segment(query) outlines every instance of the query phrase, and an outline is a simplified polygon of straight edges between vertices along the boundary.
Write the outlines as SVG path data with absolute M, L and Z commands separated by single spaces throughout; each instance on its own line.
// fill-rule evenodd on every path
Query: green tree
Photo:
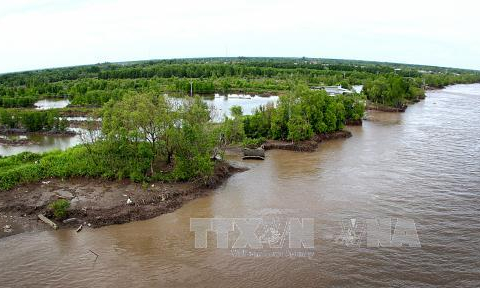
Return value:
M 226 117 L 225 115 L 224 121 L 222 125 L 222 132 L 225 140 L 227 145 L 228 144 L 237 142 L 241 142 L 245 136 L 245 133 L 243 119 L 243 112 L 241 106 L 231 106 L 231 112 L 232 118 Z
M 297 141 L 299 141 L 309 139 L 313 136 L 313 131 L 311 125 L 307 122 L 305 118 L 304 118 L 299 115 L 294 115 L 293 117 L 289 119 L 288 124 L 288 140 Z
M 175 123 L 177 119 L 177 114 L 163 95 L 155 95 L 151 94 L 131 94 L 124 97 L 121 101 L 115 102 L 110 102 L 105 106 L 103 114 L 103 126 L 102 131 L 107 137 L 107 139 L 114 141 L 127 141 L 141 148 L 140 142 L 147 143 L 151 146 L 149 150 L 141 150 L 143 155 L 150 155 L 150 172 L 154 175 L 154 164 L 158 157 L 164 155 L 169 163 L 172 161 L 174 151 Z
M 175 155 L 175 174 L 178 179 L 185 179 L 198 178 L 205 182 L 213 172 L 214 164 L 211 159 L 219 140 L 219 136 L 209 124 L 210 116 L 210 112 L 208 107 L 198 96 L 193 99 L 188 99 L 181 109 L 182 119 L 182 125 L 178 139 L 178 148 Z

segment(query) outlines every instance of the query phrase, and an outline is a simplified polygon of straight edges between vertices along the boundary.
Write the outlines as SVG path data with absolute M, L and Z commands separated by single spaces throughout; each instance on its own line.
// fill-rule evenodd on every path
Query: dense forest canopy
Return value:
M 191 89 L 194 94 L 204 94 L 233 92 L 250 93 L 280 93 L 288 91 L 292 80 L 300 80 L 309 86 L 322 85 L 338 85 L 349 88 L 353 85 L 363 85 L 376 87 L 374 92 L 367 88 L 366 95 L 369 100 L 393 106 L 419 95 L 418 89 L 425 86 L 440 87 L 451 84 L 480 82 L 480 71 L 416 65 L 347 60 L 300 58 L 239 58 L 207 58 L 159 60 L 101 64 L 12 73 L 0 75 L 0 107 L 31 107 L 36 100 L 44 98 L 67 97 L 71 99 L 74 105 L 94 105 L 99 106 L 111 99 L 118 100 L 128 91 L 144 92 L 189 94 Z M 384 86 L 390 86 L 400 76 L 409 87 L 403 89 L 384 89 Z M 381 95 L 377 96 L 379 88 Z
M 100 126 L 90 131 L 96 138 L 64 151 L 53 151 L 41 155 L 26 152 L 16 156 L 0 158 L 0 190 L 9 189 L 19 184 L 50 177 L 88 176 L 115 179 L 128 178 L 137 182 L 186 180 L 195 179 L 207 181 L 214 171 L 215 161 L 227 145 L 243 143 L 244 147 L 257 147 L 269 139 L 297 142 L 311 139 L 317 135 L 342 130 L 345 124 L 361 121 L 368 103 L 399 108 L 423 98 L 427 87 L 441 87 L 452 84 L 480 82 L 480 72 L 468 70 L 412 65 L 346 60 L 295 58 L 225 58 L 180 59 L 101 64 L 4 74 L 0 76 L 0 131 L 63 132 L 69 125 L 63 116 L 67 110 L 101 118 Z M 275 94 L 280 96 L 277 103 L 259 107 L 252 115 L 243 115 L 242 107 L 234 106 L 231 110 L 231 117 L 225 117 L 223 123 L 213 123 L 208 106 L 199 96 L 187 97 L 180 104 L 165 95 L 232 93 Z M 43 111 L 29 109 L 37 100 L 46 98 L 69 98 L 72 107 Z M 315 90 L 310 88 L 323 85 L 335 85 L 351 90 L 354 85 L 363 85 L 363 92 L 332 96 L 324 90 Z

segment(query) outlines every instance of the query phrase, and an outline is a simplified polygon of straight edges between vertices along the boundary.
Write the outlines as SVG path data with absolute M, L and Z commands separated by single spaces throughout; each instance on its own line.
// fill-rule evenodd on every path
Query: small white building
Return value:
M 326 91 L 328 95 L 333 96 L 347 94 L 351 94 L 352 92 L 353 91 L 340 87 L 342 86 L 317 86 L 315 87 L 311 87 L 312 90 L 324 90 Z

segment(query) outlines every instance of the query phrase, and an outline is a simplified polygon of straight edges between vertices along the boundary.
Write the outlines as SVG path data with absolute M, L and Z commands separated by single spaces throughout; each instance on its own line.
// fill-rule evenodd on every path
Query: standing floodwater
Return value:
M 62 150 L 75 146 L 82 143 L 81 135 L 51 135 L 31 134 L 33 135 L 11 136 L 3 136 L 7 138 L 14 137 L 22 137 L 30 141 L 31 143 L 19 145 L 0 145 L 0 156 L 7 156 L 19 154 L 19 153 L 29 151 L 27 152 L 41 153 L 46 152 L 57 149 Z
M 478 267 L 480 256 L 480 143 L 480 84 L 455 86 L 427 93 L 426 100 L 412 106 L 403 114 L 372 113 L 362 127 L 349 127 L 353 134 L 352 138 L 322 143 L 316 153 L 302 153 L 283 151 L 269 151 L 264 162 L 243 162 L 251 169 L 233 176 L 211 196 L 191 201 L 175 212 L 145 221 L 94 229 L 85 229 L 80 233 L 68 230 L 16 235 L 0 240 L 0 286 L 67 286 L 72 287 L 99 286 L 130 287 L 137 286 L 192 287 L 321 287 L 325 286 L 374 287 L 433 287 L 444 284 L 453 287 L 480 287 L 480 274 Z M 310 217 L 315 219 L 315 254 L 312 258 L 258 257 L 233 257 L 229 249 L 216 249 L 214 235 L 209 235 L 209 249 L 194 249 L 194 233 L 189 231 L 191 217 Z M 407 218 L 415 221 L 421 247 L 382 248 L 348 247 L 335 238 L 344 219 L 363 219 L 368 218 Z M 89 249 L 100 255 L 97 261 Z
M 230 108 L 236 105 L 242 107 L 244 115 L 249 115 L 260 106 L 272 103 L 272 105 L 278 101 L 278 96 L 271 96 L 265 97 L 254 95 L 238 95 L 236 94 L 222 95 L 217 94 L 211 97 L 204 97 L 203 100 L 210 108 L 212 112 L 212 117 L 214 122 L 222 122 L 225 115 L 230 117 Z M 26 139 L 30 140 L 28 144 L 12 145 L 6 145 L 0 144 L 0 156 L 8 156 L 18 154 L 26 151 L 38 153 L 46 152 L 57 149 L 64 150 L 83 143 L 81 135 L 26 135 Z M 42 100 L 35 103 L 37 109 L 45 110 L 49 109 L 66 107 L 70 103 L 69 100 Z M 69 121 L 86 121 L 92 119 L 87 117 L 64 117 Z M 179 104 L 186 98 L 170 98 Z M 9 138 L 18 136 L 0 135 L 0 137 Z M 80 129 L 72 129 L 78 132 L 83 131 Z M 101 121 L 101 119 L 93 119 L 96 121 Z
M 62 108 L 67 107 L 70 103 L 69 99 L 59 100 L 43 99 L 45 100 L 40 100 L 35 103 L 34 104 L 37 110 L 45 110 L 58 108 Z
M 210 106 L 213 111 L 213 121 L 218 122 L 222 122 L 225 116 L 230 116 L 231 112 L 230 109 L 234 106 L 238 106 L 242 107 L 243 115 L 251 115 L 257 109 L 261 106 L 270 105 L 274 105 L 278 100 L 278 96 L 267 96 L 267 97 L 255 95 L 236 94 L 232 94 L 224 95 L 215 94 L 214 98 L 204 98 L 204 102 L 205 102 Z

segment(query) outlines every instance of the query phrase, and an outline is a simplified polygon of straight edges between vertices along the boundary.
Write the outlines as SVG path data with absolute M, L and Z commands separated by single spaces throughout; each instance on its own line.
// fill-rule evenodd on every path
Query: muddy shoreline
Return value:
M 49 226 L 38 220 L 38 213 L 53 219 L 52 213 L 47 205 L 58 199 L 65 199 L 71 202 L 67 218 L 62 221 L 54 220 L 60 228 L 76 228 L 82 225 L 84 229 L 93 228 L 153 218 L 163 214 L 171 212 L 181 207 L 187 201 L 208 195 L 234 173 L 245 171 L 244 168 L 237 167 L 225 162 L 218 162 L 213 176 L 206 183 L 192 182 L 164 183 L 160 182 L 152 183 L 146 186 L 126 180 L 120 181 L 110 181 L 99 179 L 75 178 L 64 180 L 55 178 L 19 186 L 11 190 L 0 192 L 0 238 L 26 232 L 50 230 Z M 127 199 L 131 200 L 132 204 L 127 204 Z
M 330 133 L 324 133 L 315 135 L 311 140 L 308 140 L 296 142 L 289 141 L 275 140 L 268 140 L 261 146 L 266 150 L 271 150 L 275 149 L 295 151 L 308 152 L 313 152 L 318 148 L 318 144 L 324 141 L 329 140 L 345 138 L 348 138 L 352 136 L 351 132 L 346 130 L 343 130 Z
M 34 143 L 34 142 L 28 139 L 15 139 L 1 138 L 0 136 L 0 145 L 17 146 L 26 145 L 30 145 Z
M 369 103 L 366 107 L 367 110 L 371 110 L 385 112 L 405 112 L 408 107 L 408 105 L 404 105 L 401 107 L 394 107 L 386 106 L 378 104 Z
M 162 183 L 163 182 L 150 183 L 146 186 L 126 180 L 118 181 L 113 181 L 94 178 L 71 178 L 66 180 L 55 178 L 43 180 L 39 182 L 21 185 L 8 191 L 0 192 L 0 238 L 22 233 L 49 230 L 53 228 L 38 220 L 38 214 L 42 214 L 55 221 L 59 228 L 77 228 L 81 225 L 85 229 L 149 219 L 171 212 L 179 208 L 187 201 L 208 195 L 232 175 L 247 170 L 226 162 L 217 162 L 214 174 L 206 183 L 190 182 Z M 316 135 L 310 140 L 293 143 L 289 141 L 269 140 L 263 145 L 266 150 L 276 149 L 308 152 L 315 151 L 322 141 L 351 137 L 351 132 L 344 130 Z M 47 206 L 57 199 L 67 199 L 70 203 L 67 219 L 62 220 L 54 220 L 54 216 Z M 226 150 L 231 154 L 242 154 L 240 147 L 230 147 Z M 127 204 L 127 199 L 131 200 L 132 204 Z
M 16 135 L 20 136 L 21 135 L 39 135 L 52 136 L 50 135 L 59 136 L 69 136 L 76 135 L 77 133 L 73 131 L 65 130 L 67 131 L 41 131 L 31 132 L 27 131 L 24 129 L 2 129 L 0 132 L 1 135 Z
M 0 130 L 0 145 L 10 146 L 14 146 L 31 145 L 35 144 L 36 142 L 28 138 L 17 138 L 11 139 L 7 136 L 30 136 L 34 135 L 49 136 L 73 136 L 79 134 L 74 131 L 64 131 L 60 132 L 54 131 L 45 131 L 29 132 L 22 129 L 10 129 L 8 130 Z

